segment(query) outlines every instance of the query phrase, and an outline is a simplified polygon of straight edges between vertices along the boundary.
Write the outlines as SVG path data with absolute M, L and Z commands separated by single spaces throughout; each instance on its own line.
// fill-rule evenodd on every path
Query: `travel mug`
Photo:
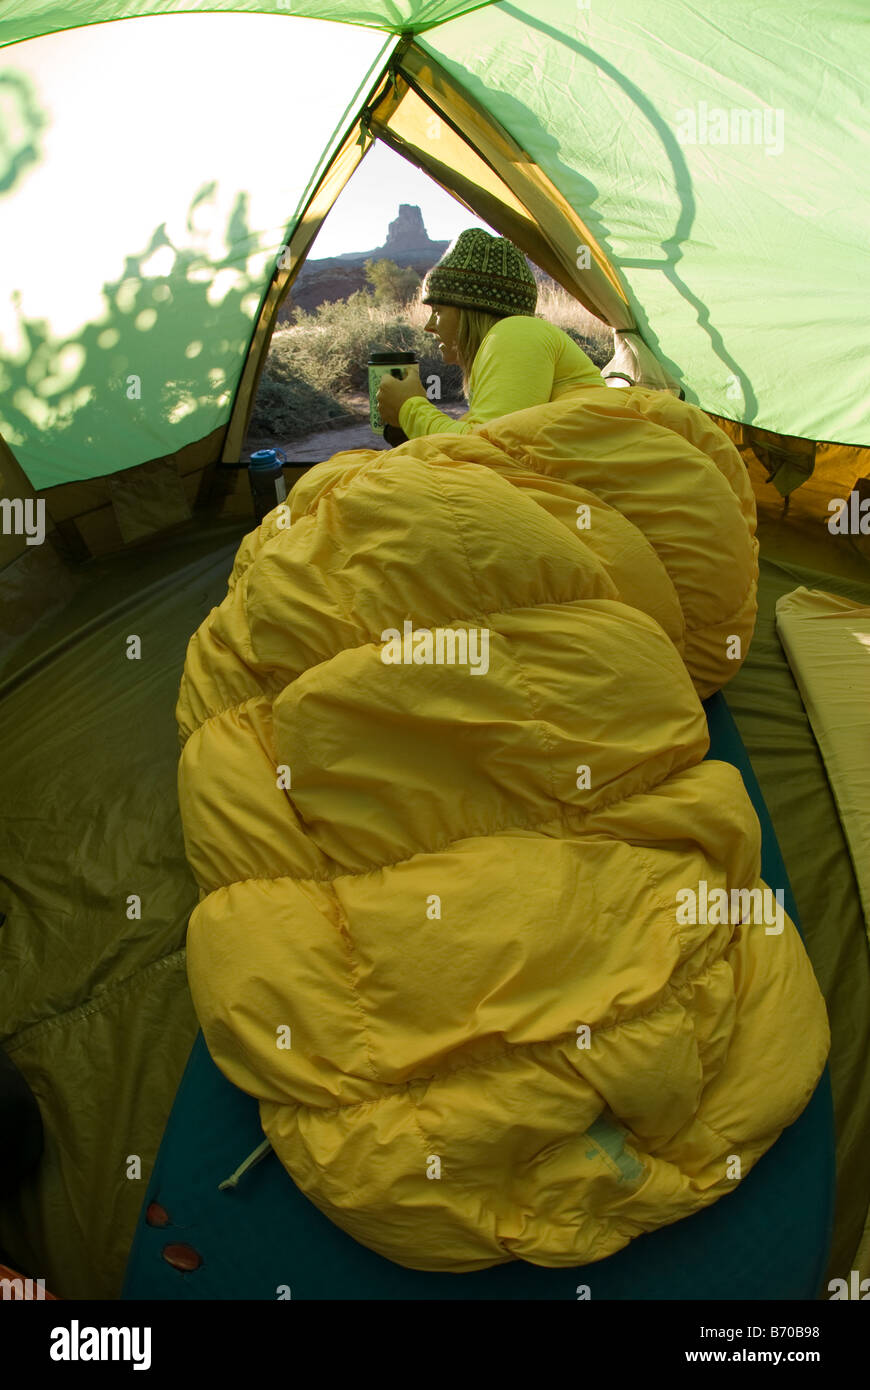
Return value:
M 369 397 L 370 403 L 370 420 L 372 431 L 378 434 L 388 428 L 394 436 L 399 431 L 397 426 L 386 426 L 378 410 L 377 397 L 381 381 L 384 375 L 389 374 L 404 380 L 409 366 L 418 365 L 418 358 L 415 353 L 408 351 L 385 351 L 371 353 L 368 364 Z

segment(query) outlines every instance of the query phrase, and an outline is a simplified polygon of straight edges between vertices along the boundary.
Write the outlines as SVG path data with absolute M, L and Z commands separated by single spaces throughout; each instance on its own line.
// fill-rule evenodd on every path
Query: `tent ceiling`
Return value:
M 421 36 L 418 43 L 526 149 L 588 225 L 624 278 L 641 332 L 666 367 L 683 374 L 687 398 L 718 414 L 794 435 L 859 444 L 870 444 L 870 412 L 866 387 L 867 237 L 870 189 L 866 112 L 870 105 L 870 31 L 865 0 L 803 8 L 798 26 L 793 5 L 781 0 L 699 6 L 678 0 L 623 0 L 618 6 L 578 8 L 574 0 L 554 0 L 530 7 L 505 3 L 466 15 Z
M 0 174 L 10 184 L 0 203 L 4 255 L 0 297 L 0 429 L 36 489 L 109 473 L 171 454 L 226 425 L 266 292 L 290 224 L 295 224 L 396 44 L 389 36 L 319 21 L 257 15 L 206 14 L 148 18 L 55 34 L 16 46 L 14 67 L 0 70 L 0 106 L 25 157 Z M 295 68 L 300 50 L 308 59 L 293 76 L 293 93 L 305 113 L 300 121 L 281 83 L 257 82 L 246 100 L 239 72 L 260 73 L 264 50 L 283 71 Z
M 525 153 L 479 109 L 426 57 L 412 48 L 400 60 L 401 73 L 385 101 L 377 106 L 368 128 L 421 167 L 430 171 L 447 190 L 464 193 L 468 204 L 505 235 L 512 236 L 530 258 L 580 300 L 593 313 L 617 328 L 633 328 L 634 322 L 618 280 L 599 247 L 573 209 Z M 590 247 L 590 267 L 579 268 L 577 250 L 581 245 Z
M 275 255 L 286 241 L 304 253 L 312 239 L 302 220 L 393 56 L 400 72 L 476 151 L 448 152 L 399 109 L 382 134 L 481 214 L 498 216 L 553 260 L 547 267 L 613 324 L 633 323 L 692 400 L 713 414 L 786 435 L 858 445 L 870 443 L 866 385 L 866 232 L 870 162 L 862 145 L 870 68 L 864 0 L 805 6 L 796 27 L 791 0 L 724 1 L 711 12 L 682 0 L 628 0 L 616 8 L 548 0 L 524 8 L 508 0 L 197 0 L 7 0 L 0 16 L 0 112 L 6 133 L 0 163 L 6 282 L 0 302 L 0 428 L 36 488 L 111 472 L 175 453 L 226 428 L 243 383 L 255 379 L 263 326 L 280 291 Z M 591 271 L 574 276 L 571 242 L 579 228 L 593 253 Z M 160 31 L 161 39 L 150 62 L 141 36 Z
M 377 29 L 389 33 L 419 33 L 468 12 L 492 4 L 495 0 L 271 0 L 175 0 L 5 0 L 0 18 L 0 46 L 46 34 L 109 21 L 169 14 L 227 12 L 309 18 L 348 23 L 358 27 Z

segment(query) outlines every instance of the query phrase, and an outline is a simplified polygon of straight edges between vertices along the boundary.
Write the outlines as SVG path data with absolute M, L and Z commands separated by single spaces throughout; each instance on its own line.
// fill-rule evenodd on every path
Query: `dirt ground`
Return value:
M 374 449 L 385 449 L 389 447 L 381 434 L 375 434 L 369 424 L 367 394 L 345 398 L 349 412 L 357 414 L 357 420 L 341 426 L 319 431 L 303 437 L 287 440 L 251 435 L 246 437 L 241 457 L 247 460 L 254 451 L 265 448 L 279 448 L 285 453 L 289 467 L 307 467 L 330 458 L 338 452 L 357 448 Z M 443 404 L 440 408 L 454 419 L 466 413 L 467 404 L 460 402 Z

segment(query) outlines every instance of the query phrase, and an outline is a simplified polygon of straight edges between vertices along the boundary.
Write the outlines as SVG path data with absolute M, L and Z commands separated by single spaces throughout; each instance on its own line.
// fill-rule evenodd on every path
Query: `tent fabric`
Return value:
M 868 94 L 870 33 L 862 0 L 831 10 L 815 5 L 796 33 L 792 8 L 774 0 L 756 5 L 724 4 L 711 13 L 671 0 L 650 7 L 642 1 L 580 10 L 572 0 L 555 0 L 528 10 L 506 3 L 478 10 L 421 35 L 419 47 L 442 65 L 505 126 L 574 207 L 581 209 L 629 289 L 629 300 L 651 348 L 688 383 L 687 398 L 718 414 L 813 439 L 868 443 L 868 397 L 860 381 L 866 310 L 863 293 L 868 164 L 856 156 Z M 834 312 L 839 326 L 819 339 Z
M 43 34 L 120 19 L 197 12 L 226 12 L 274 14 L 276 9 L 284 15 L 328 20 L 392 32 L 416 33 L 486 4 L 491 0 L 361 0 L 281 0 L 265 3 L 261 0 L 8 0 L 4 10 L 5 27 L 0 43 L 14 43 Z
M 5 922 L 0 930 L 0 1043 L 34 1090 L 43 1118 L 46 1148 L 41 1164 L 15 1195 L 0 1203 L 0 1247 L 11 1264 L 38 1273 L 60 1297 L 117 1298 L 137 1213 L 181 1073 L 197 1030 L 186 977 L 185 935 L 197 892 L 186 865 L 175 791 L 177 747 L 173 710 L 191 617 L 207 612 L 215 581 L 226 573 L 228 530 L 235 550 L 241 529 L 237 522 L 133 552 L 94 566 L 70 604 L 17 652 L 0 690 L 0 723 L 16 735 L 5 742 L 0 777 L 0 881 Z M 127 660 L 127 638 L 140 637 L 143 656 Z
M 851 854 L 870 940 L 870 696 L 870 608 L 843 597 L 801 587 L 779 599 L 776 606 L 777 629 L 824 761 Z
M 267 290 L 286 244 L 288 215 L 294 228 L 395 42 L 374 32 L 277 15 L 206 14 L 157 16 L 55 34 L 4 50 L 0 100 L 14 132 L 2 203 L 5 271 L 0 305 L 0 431 L 37 491 L 165 458 L 227 426 Z M 291 116 L 281 83 L 260 83 L 248 96 L 239 84 L 239 69 L 259 70 L 264 52 L 295 67 L 294 93 L 307 104 L 304 122 Z M 63 252 L 55 265 L 33 228 L 52 227 L 58 205 L 86 209 L 85 216 L 63 218 Z M 154 71 L 160 71 L 160 101 L 154 101 Z
M 305 208 L 303 215 L 282 249 L 275 272 L 258 319 L 251 346 L 240 382 L 237 398 L 226 432 L 221 458 L 235 461 L 240 458 L 255 399 L 257 386 L 265 363 L 272 334 L 276 325 L 278 311 L 303 262 L 325 218 L 350 177 L 361 161 L 364 152 L 353 128 L 343 143 Z
M 390 65 L 398 70 L 388 92 L 362 119 L 367 128 L 393 145 L 397 136 L 404 141 L 403 152 L 426 170 L 448 163 L 447 187 L 451 189 L 458 176 L 474 186 L 488 188 L 497 201 L 498 222 L 504 217 L 503 205 L 510 209 L 518 202 L 525 211 L 526 222 L 512 228 L 523 250 L 591 310 L 616 328 L 632 328 L 636 324 L 618 276 L 583 218 L 582 211 L 569 203 L 558 188 L 503 125 L 457 81 L 413 46 L 401 46 Z
M 839 499 L 838 507 L 855 490 L 860 491 L 870 476 L 870 449 L 813 441 L 762 429 L 711 414 L 711 418 L 735 444 L 750 469 L 759 510 L 788 518 L 790 527 L 802 533 L 803 542 L 811 535 L 826 543 L 827 551 L 821 569 L 836 565 L 834 550 L 842 552 L 852 547 L 863 551 L 865 559 L 870 559 L 870 544 L 857 533 L 840 537 L 829 531 L 827 524 L 832 518 L 831 503 Z
M 0 304 L 0 370 L 6 390 L 0 428 L 36 488 L 150 462 L 204 437 L 248 408 L 259 362 L 239 391 L 247 357 L 263 352 L 262 320 L 279 257 L 389 64 L 459 131 L 473 119 L 496 176 L 522 198 L 544 256 L 568 257 L 560 228 L 582 223 L 601 283 L 612 282 L 640 338 L 690 400 L 728 419 L 812 440 L 866 446 L 870 441 L 862 368 L 865 316 L 861 294 L 868 161 L 856 157 L 866 101 L 868 32 L 860 0 L 810 12 L 796 40 L 790 5 L 768 0 L 750 11 L 733 0 L 708 17 L 680 0 L 661 0 L 651 24 L 643 0 L 627 0 L 616 12 L 554 0 L 523 11 L 507 0 L 482 5 L 429 0 L 281 4 L 279 11 L 255 4 L 12 1 L 1 21 L 7 61 L 0 83 L 16 132 L 2 171 L 7 262 L 16 265 L 15 299 Z M 64 221 L 65 263 L 78 267 L 59 289 L 30 233 L 68 196 L 100 217 Z M 277 84 L 259 84 L 251 100 L 221 101 L 249 52 L 253 71 L 261 53 L 294 55 L 294 107 Z M 165 149 L 181 130 L 190 182 L 167 187 Z M 124 57 L 159 47 L 162 76 L 159 111 L 151 99 L 150 66 Z M 294 130 L 277 160 L 266 137 L 286 119 Z M 306 79 L 316 86 L 316 100 L 298 87 Z

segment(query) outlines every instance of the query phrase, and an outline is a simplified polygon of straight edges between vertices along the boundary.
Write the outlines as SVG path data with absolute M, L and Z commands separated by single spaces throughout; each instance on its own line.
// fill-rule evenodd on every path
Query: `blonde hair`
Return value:
M 469 400 L 469 389 L 472 366 L 483 339 L 492 326 L 506 315 L 460 307 L 457 335 L 457 346 L 463 377 L 462 383 L 464 396 Z

